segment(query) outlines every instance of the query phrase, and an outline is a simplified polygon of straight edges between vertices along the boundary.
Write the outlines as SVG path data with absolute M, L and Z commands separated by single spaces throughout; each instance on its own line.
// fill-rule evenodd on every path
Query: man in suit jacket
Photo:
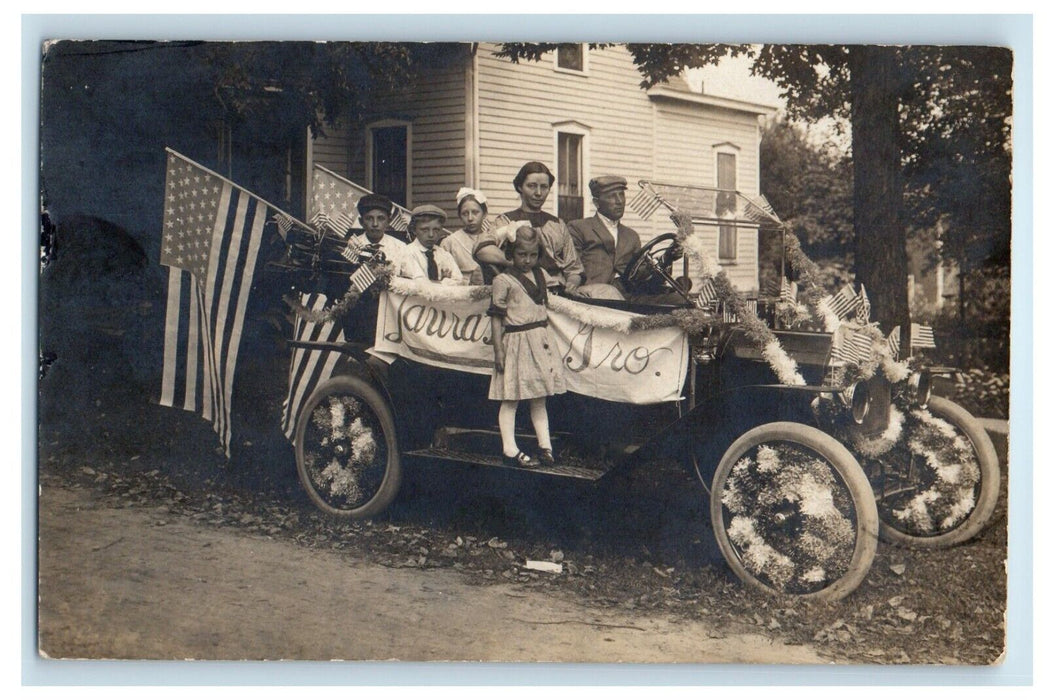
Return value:
M 625 178 L 617 176 L 602 176 L 590 180 L 589 187 L 597 210 L 594 216 L 569 222 L 568 228 L 585 271 L 585 285 L 614 285 L 620 292 L 624 292 L 619 279 L 641 246 L 638 233 L 619 222 L 625 211 L 627 184 Z

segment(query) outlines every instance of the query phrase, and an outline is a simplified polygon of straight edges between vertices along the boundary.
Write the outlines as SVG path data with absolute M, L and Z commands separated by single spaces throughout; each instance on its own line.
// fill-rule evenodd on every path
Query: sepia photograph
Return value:
M 36 653 L 45 660 L 294 660 L 997 667 L 1007 656 L 1014 49 L 999 44 L 588 43 L 578 42 L 239 41 L 54 39 L 40 45 Z

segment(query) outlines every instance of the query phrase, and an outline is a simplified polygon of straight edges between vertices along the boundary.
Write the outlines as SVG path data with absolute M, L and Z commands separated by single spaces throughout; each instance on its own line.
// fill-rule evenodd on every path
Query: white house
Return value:
M 775 112 L 772 106 L 695 92 L 681 76 L 646 90 L 639 89 L 641 77 L 624 45 L 595 50 L 584 44 L 565 44 L 536 62 L 515 63 L 495 56 L 497 43 L 449 45 L 447 62 L 424 70 L 422 78 L 403 95 L 382 97 L 362 123 L 333 129 L 310 143 L 306 166 L 317 163 L 410 208 L 421 203 L 436 203 L 455 217 L 455 193 L 461 185 L 479 188 L 487 194 L 492 215 L 520 205 L 511 181 L 524 161 L 538 160 L 547 164 L 558 179 L 545 209 L 567 220 L 593 214 L 587 184 L 591 177 L 612 173 L 626 177 L 634 194 L 639 180 L 709 186 L 759 195 L 760 117 Z M 707 227 L 707 241 L 740 290 L 755 290 L 757 284 L 756 235 L 751 229 Z M 674 228 L 663 210 L 645 222 L 628 208 L 624 221 L 646 239 Z

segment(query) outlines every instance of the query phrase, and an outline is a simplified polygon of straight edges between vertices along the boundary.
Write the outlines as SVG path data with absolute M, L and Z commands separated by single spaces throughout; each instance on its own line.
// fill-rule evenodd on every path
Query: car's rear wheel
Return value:
M 743 582 L 770 593 L 824 600 L 839 600 L 853 591 L 863 580 L 872 563 L 876 551 L 878 521 L 872 489 L 854 457 L 834 438 L 812 427 L 798 423 L 780 422 L 759 426 L 743 434 L 730 445 L 720 461 L 713 478 L 710 497 L 713 528 L 716 539 L 731 569 Z
M 307 401 L 296 429 L 295 447 L 298 476 L 310 499 L 323 511 L 340 517 L 363 518 L 374 516 L 386 508 L 396 495 L 401 481 L 401 469 L 392 411 L 380 393 L 363 379 L 353 376 L 337 376 L 322 384 Z

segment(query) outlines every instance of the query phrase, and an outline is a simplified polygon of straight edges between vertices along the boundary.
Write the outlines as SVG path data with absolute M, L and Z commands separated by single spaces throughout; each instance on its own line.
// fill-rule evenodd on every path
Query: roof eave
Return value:
M 779 110 L 776 106 L 715 96 L 702 93 L 683 92 L 659 85 L 647 89 L 647 93 L 650 98 L 657 98 L 668 99 L 756 114 L 771 116 Z

